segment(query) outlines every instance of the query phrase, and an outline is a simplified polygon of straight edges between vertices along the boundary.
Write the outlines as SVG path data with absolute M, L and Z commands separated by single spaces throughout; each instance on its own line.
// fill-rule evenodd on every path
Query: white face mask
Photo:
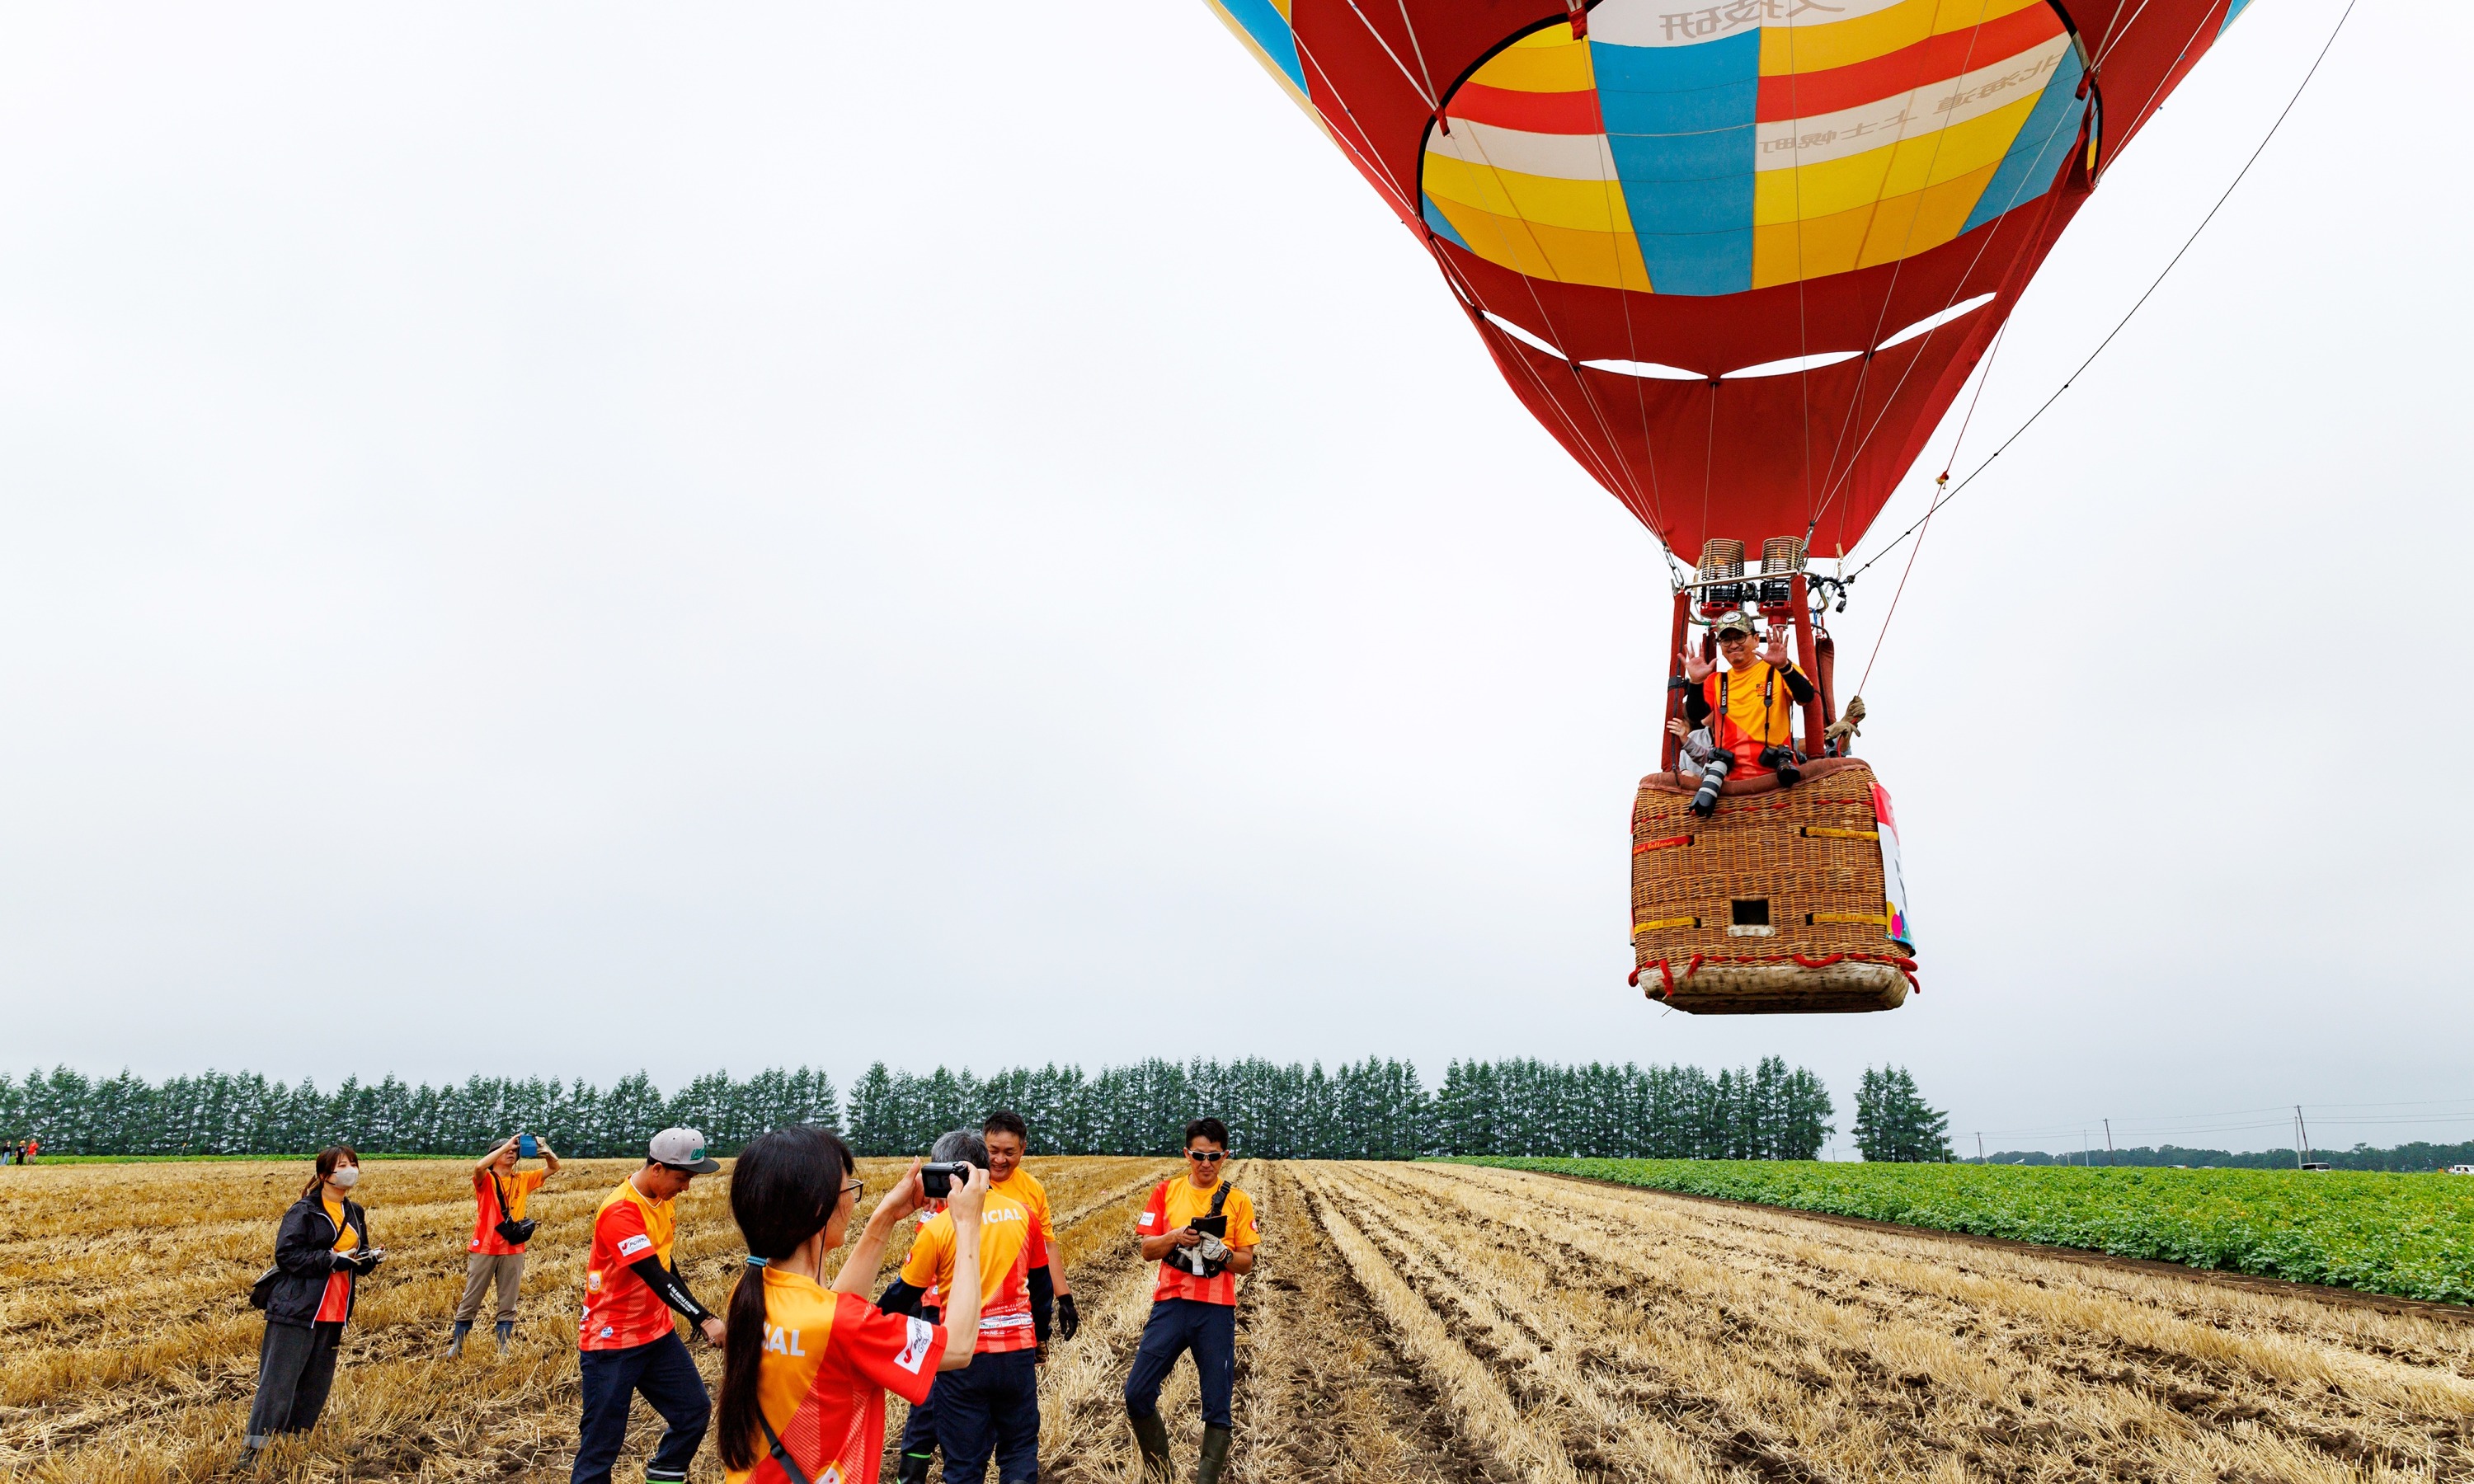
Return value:
M 356 1185 L 358 1177 L 357 1166 L 344 1165 L 336 1168 L 328 1178 L 329 1182 L 337 1187 L 349 1189 Z

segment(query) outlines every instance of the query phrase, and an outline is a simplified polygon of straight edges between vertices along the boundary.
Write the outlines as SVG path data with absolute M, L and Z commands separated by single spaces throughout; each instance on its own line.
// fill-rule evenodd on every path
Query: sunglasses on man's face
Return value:
M 1215 1152 L 1188 1151 L 1188 1159 L 1203 1162 L 1219 1162 L 1225 1158 L 1225 1153 Z

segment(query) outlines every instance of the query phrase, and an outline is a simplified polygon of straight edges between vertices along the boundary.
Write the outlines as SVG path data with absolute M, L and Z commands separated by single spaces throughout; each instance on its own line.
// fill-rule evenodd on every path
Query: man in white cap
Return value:
M 673 1313 L 685 1315 L 716 1348 L 724 1342 L 724 1322 L 697 1302 L 678 1274 L 672 1253 L 675 1199 L 697 1175 L 718 1172 L 720 1164 L 707 1156 L 702 1134 L 691 1129 L 670 1128 L 651 1138 L 646 1163 L 606 1196 L 595 1213 L 586 1277 L 586 1296 L 579 1334 L 582 1419 L 571 1484 L 607 1484 L 623 1441 L 633 1395 L 640 1391 L 667 1426 L 643 1474 L 647 1481 L 683 1481 L 709 1424 L 711 1404 L 702 1379 L 675 1328 Z

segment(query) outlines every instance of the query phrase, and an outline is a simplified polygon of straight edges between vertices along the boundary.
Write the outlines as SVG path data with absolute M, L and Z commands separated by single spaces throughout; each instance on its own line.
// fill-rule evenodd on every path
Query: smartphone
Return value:
M 927 1198 L 934 1200 L 949 1200 L 953 1185 L 967 1184 L 972 1165 L 967 1161 L 923 1163 L 920 1168 L 923 1192 Z
M 530 1159 L 539 1157 L 539 1141 L 535 1135 L 527 1133 L 519 1136 L 517 1145 L 520 1158 Z

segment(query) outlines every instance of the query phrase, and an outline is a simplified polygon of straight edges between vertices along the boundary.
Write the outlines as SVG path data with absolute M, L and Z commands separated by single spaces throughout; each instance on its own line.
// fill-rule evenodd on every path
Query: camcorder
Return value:
M 933 1200 L 948 1200 L 955 1184 L 968 1184 L 969 1173 L 974 1166 L 966 1161 L 923 1163 L 919 1169 L 924 1196 Z

